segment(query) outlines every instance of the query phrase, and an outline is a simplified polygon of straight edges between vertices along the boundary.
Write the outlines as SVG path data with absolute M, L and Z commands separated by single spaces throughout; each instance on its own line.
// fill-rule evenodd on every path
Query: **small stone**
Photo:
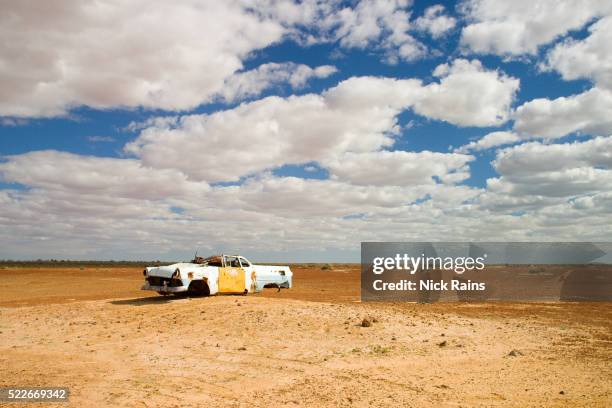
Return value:
M 373 324 L 366 318 L 364 318 L 361 323 L 361 327 L 369 327 Z
M 447 345 L 447 341 L 446 340 L 439 343 L 438 344 L 439 347 L 445 347 Z

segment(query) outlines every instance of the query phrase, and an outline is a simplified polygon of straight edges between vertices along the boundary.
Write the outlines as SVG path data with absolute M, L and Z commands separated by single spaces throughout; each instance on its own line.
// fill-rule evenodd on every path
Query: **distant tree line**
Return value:
M 117 267 L 122 266 L 155 266 L 174 263 L 176 261 L 162 261 L 158 260 L 154 261 L 138 260 L 133 261 L 121 260 L 78 260 L 48 259 L 26 260 L 18 260 L 2 259 L 0 262 L 0 266 L 11 267 L 69 267 L 92 266 L 113 266 Z
M 21 260 L 0 259 L 0 267 L 69 267 L 102 266 L 114 267 L 129 266 L 153 266 L 166 265 L 185 261 L 137 260 L 132 261 L 124 260 L 75 260 L 53 259 Z M 293 263 L 289 262 L 281 263 L 274 263 L 264 262 L 270 265 L 290 265 L 291 267 L 314 268 L 325 270 L 331 270 L 337 267 L 356 265 L 349 263 L 338 263 L 334 264 L 324 263 Z

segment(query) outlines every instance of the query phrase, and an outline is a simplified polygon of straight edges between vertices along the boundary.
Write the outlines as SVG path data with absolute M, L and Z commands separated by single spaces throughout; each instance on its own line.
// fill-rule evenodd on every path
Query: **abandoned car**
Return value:
M 243 256 L 237 255 L 226 255 L 222 254 L 206 258 L 198 257 L 187 263 L 178 263 L 166 266 L 146 267 L 143 272 L 145 280 L 142 290 L 155 291 L 162 295 L 186 293 L 192 295 L 239 294 L 245 295 L 249 293 L 258 292 L 267 287 L 279 288 L 292 288 L 292 272 L 288 266 L 254 265 Z

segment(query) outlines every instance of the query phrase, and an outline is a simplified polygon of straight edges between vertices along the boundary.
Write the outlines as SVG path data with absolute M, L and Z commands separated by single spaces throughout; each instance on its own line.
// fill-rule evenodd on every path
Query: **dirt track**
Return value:
M 0 269 L 0 346 L 1 386 L 67 386 L 71 388 L 70 406 L 356 406 L 612 406 L 612 309 L 609 303 L 577 304 L 359 304 L 359 276 L 357 267 L 342 266 L 326 272 L 316 268 L 295 268 L 295 289 L 284 291 L 268 290 L 257 296 L 180 299 L 149 296 L 138 290 L 142 280 L 140 268 Z M 363 317 L 375 322 L 369 327 L 360 327 Z

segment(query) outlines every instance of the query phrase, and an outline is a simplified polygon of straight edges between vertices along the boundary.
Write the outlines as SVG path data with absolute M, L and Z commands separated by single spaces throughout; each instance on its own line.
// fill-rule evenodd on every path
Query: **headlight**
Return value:
M 177 268 L 172 276 L 172 278 L 179 278 L 180 276 L 180 270 Z

